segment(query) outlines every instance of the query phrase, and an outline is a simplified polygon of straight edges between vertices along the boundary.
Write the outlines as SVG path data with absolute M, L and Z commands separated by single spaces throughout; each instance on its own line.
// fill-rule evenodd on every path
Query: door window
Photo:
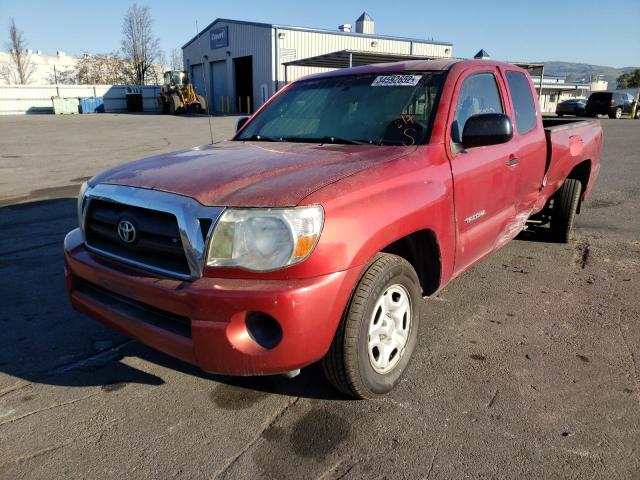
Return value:
M 464 80 L 458 96 L 454 121 L 452 125 L 452 141 L 456 143 L 462 143 L 462 133 L 466 122 L 471 116 L 486 113 L 503 113 L 502 105 L 498 88 L 495 77 L 492 73 L 479 73 L 471 76 Z
M 508 85 L 512 98 L 517 130 L 520 134 L 524 134 L 534 129 L 536 125 L 537 121 L 536 117 L 537 113 L 529 82 L 524 74 L 518 72 L 508 71 L 506 75 Z M 552 94 L 552 98 L 556 95 Z M 551 102 L 556 100 L 553 98 Z

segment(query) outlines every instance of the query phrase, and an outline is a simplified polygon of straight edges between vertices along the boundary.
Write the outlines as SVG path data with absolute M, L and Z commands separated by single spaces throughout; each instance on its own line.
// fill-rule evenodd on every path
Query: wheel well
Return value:
M 430 230 L 424 229 L 413 233 L 397 240 L 385 247 L 381 252 L 395 254 L 407 260 L 414 268 L 418 276 L 421 286 L 424 295 L 431 295 L 437 290 L 440 284 L 441 276 L 441 258 L 439 246 L 434 232 Z
M 567 178 L 571 178 L 580 181 L 582 189 L 582 197 L 580 202 L 578 205 L 577 213 L 580 213 L 581 204 L 584 197 L 584 193 L 587 187 L 589 181 L 591 168 L 591 160 L 584 160 L 584 161 L 575 166 L 569 174 Z

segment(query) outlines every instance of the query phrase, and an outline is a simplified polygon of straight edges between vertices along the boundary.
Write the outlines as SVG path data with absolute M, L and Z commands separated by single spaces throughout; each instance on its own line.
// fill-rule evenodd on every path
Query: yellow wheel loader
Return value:
M 160 94 L 157 98 L 158 106 L 162 112 L 177 115 L 184 113 L 203 113 L 207 112 L 207 103 L 205 97 L 197 94 L 194 89 L 188 78 L 187 73 L 183 71 L 172 70 L 164 72 L 164 82 Z

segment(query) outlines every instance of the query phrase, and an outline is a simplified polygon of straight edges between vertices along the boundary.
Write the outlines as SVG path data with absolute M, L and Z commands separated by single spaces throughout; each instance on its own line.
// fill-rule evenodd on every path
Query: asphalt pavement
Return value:
M 333 391 L 314 364 L 297 377 L 232 378 L 208 374 L 132 341 L 71 309 L 64 290 L 62 238 L 77 225 L 74 197 L 82 180 L 109 166 L 156 153 L 209 142 L 207 118 L 109 114 L 62 117 L 46 116 L 0 117 L 0 473 L 0 479 L 103 478 L 320 478 L 327 479 L 394 478 L 571 478 L 638 479 L 640 471 L 640 121 L 603 119 L 605 138 L 600 179 L 576 223 L 575 239 L 568 245 L 548 243 L 542 235 L 526 232 L 453 282 L 434 297 L 424 300 L 418 351 L 405 378 L 391 396 L 377 401 L 354 401 Z M 216 117 L 212 121 L 214 139 L 228 138 L 234 129 L 235 117 Z

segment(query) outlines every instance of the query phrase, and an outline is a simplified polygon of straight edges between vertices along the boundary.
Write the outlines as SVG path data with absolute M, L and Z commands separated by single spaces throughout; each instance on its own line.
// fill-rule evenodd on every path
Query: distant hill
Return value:
M 597 75 L 603 75 L 602 79 L 608 81 L 610 89 L 616 89 L 616 81 L 619 76 L 640 67 L 628 67 L 618 68 L 580 63 L 553 61 L 544 61 L 545 69 L 545 74 L 562 76 L 566 76 L 568 81 L 588 81 L 592 78 L 596 78 Z

